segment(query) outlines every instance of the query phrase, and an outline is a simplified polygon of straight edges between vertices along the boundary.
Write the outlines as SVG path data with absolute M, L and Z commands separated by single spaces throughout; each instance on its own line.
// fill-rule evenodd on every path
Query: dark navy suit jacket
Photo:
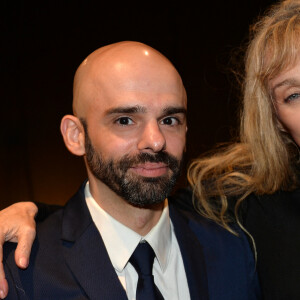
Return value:
M 127 299 L 126 293 L 123 288 L 110 261 L 107 251 L 100 235 L 93 222 L 86 204 L 84 194 L 84 187 L 80 189 L 64 208 L 60 209 L 37 226 L 37 237 L 33 245 L 29 268 L 21 270 L 16 267 L 14 260 L 14 254 L 15 244 L 6 242 L 4 250 L 4 266 L 10 289 L 7 299 L 35 299 L 40 300 L 91 299 L 118 300 Z M 246 238 L 242 233 L 238 238 L 214 223 L 189 210 L 175 208 L 170 199 L 169 203 L 170 215 L 183 258 L 191 299 L 240 300 L 259 299 L 259 290 L 253 256 Z

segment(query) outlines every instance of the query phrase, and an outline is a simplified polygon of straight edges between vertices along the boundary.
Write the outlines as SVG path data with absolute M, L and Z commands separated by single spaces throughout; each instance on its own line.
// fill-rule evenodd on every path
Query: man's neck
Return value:
M 89 183 L 89 186 L 91 194 L 99 206 L 115 219 L 121 223 L 134 231 L 142 236 L 144 236 L 156 225 L 159 220 L 162 213 L 163 209 L 166 204 L 166 201 L 156 205 L 152 205 L 146 208 L 142 208 L 134 206 L 130 204 L 125 200 L 119 196 L 115 193 L 103 183 L 95 180 L 91 179 Z

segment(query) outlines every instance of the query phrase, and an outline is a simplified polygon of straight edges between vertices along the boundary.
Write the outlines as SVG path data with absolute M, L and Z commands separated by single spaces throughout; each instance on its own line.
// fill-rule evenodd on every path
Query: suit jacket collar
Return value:
M 64 255 L 68 266 L 80 285 L 87 295 L 89 299 L 98 299 L 101 295 L 101 299 L 122 300 L 126 300 L 127 296 L 110 261 L 109 257 L 102 239 L 93 222 L 85 202 L 84 189 L 84 184 L 77 194 L 69 201 L 64 210 L 64 214 L 62 226 L 62 236 L 64 251 Z
M 85 201 L 84 188 L 85 182 L 78 192 L 72 198 L 65 207 L 62 226 L 62 237 L 66 262 L 76 279 L 90 299 L 98 299 L 100 294 L 103 299 L 118 300 L 127 299 L 127 296 L 110 261 L 108 254 L 102 239 L 98 231 L 93 222 Z M 189 225 L 190 221 L 188 217 L 184 216 L 170 203 L 170 215 L 181 252 L 188 282 L 191 299 L 208 300 L 208 289 L 206 269 L 202 247 Z
M 203 250 L 201 245 L 197 237 L 190 227 L 191 219 L 188 214 L 184 216 L 183 212 L 180 212 L 173 206 L 171 200 L 169 206 L 170 215 L 181 252 L 184 264 L 186 274 L 188 282 L 191 300 L 192 299 L 206 300 L 209 299 L 208 285 L 207 278 L 206 267 Z

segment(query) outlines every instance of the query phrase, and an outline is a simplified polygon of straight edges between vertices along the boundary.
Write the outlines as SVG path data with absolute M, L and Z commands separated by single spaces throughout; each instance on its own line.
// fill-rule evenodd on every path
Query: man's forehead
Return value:
M 186 105 L 186 95 L 185 90 L 180 78 L 172 78 L 167 78 L 153 79 L 151 78 L 137 78 L 129 77 L 124 80 L 124 77 L 119 80 L 115 78 L 112 80 L 99 80 L 99 78 L 91 83 L 89 90 L 92 100 L 100 104 L 106 106 L 123 106 L 129 104 L 132 106 L 137 105 L 148 107 L 153 106 L 182 106 Z

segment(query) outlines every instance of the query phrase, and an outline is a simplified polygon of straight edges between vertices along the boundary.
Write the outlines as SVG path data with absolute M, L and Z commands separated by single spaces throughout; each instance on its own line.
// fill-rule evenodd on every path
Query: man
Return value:
M 180 77 L 173 65 L 161 54 L 149 46 L 135 42 L 122 42 L 103 47 L 93 52 L 81 64 L 75 74 L 73 96 L 73 115 L 67 115 L 62 119 L 61 130 L 66 147 L 73 154 L 84 157 L 88 179 L 66 206 L 53 214 L 37 226 L 37 237 L 33 245 L 29 266 L 22 272 L 14 264 L 14 244 L 5 244 L 3 261 L 10 290 L 8 299 L 186 299 L 256 299 L 259 292 L 253 258 L 246 238 L 241 232 L 238 238 L 215 224 L 190 211 L 176 208 L 167 198 L 175 183 L 179 172 L 185 146 L 187 101 L 185 90 Z M 145 274 L 140 265 L 146 262 L 146 254 L 152 257 L 147 264 L 150 273 Z

